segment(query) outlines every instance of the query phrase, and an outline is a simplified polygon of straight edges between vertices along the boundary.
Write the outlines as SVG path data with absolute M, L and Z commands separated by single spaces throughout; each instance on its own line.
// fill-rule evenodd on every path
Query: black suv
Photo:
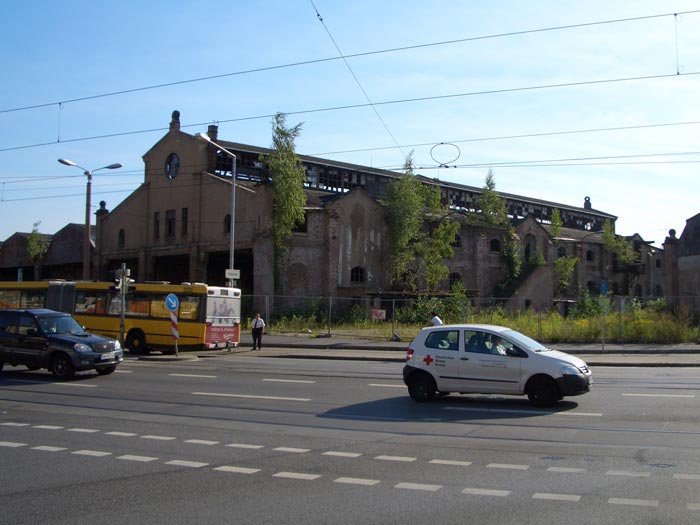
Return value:
M 32 370 L 43 368 L 50 370 L 58 379 L 68 379 L 73 377 L 76 371 L 95 369 L 101 375 L 111 374 L 123 359 L 123 352 L 119 341 L 86 332 L 74 318 L 69 314 L 46 309 L 29 309 L 25 310 L 0 310 L 0 372 L 6 363 L 13 366 L 23 365 Z

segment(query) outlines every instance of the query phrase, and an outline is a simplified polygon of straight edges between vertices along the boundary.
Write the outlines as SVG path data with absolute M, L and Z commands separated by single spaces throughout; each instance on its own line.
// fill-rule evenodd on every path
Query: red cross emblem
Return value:
M 435 360 L 428 354 L 424 359 L 423 357 L 423 362 L 428 366 Z

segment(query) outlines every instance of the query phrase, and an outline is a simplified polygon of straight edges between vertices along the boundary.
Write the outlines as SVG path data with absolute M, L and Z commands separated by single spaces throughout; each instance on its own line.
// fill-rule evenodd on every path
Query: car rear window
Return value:
M 457 330 L 439 330 L 437 331 L 432 331 L 426 338 L 425 347 L 430 348 L 444 350 L 458 351 L 459 331 Z

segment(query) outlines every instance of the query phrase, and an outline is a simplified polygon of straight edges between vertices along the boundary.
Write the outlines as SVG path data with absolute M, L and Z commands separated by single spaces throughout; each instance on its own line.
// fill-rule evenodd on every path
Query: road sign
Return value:
M 179 301 L 178 297 L 174 294 L 173 295 L 172 293 L 167 295 L 165 300 L 166 306 L 167 309 L 172 312 L 176 312 L 179 306 Z
M 240 279 L 240 270 L 238 269 L 226 269 L 225 272 L 225 278 L 228 279 L 236 279 L 236 280 Z

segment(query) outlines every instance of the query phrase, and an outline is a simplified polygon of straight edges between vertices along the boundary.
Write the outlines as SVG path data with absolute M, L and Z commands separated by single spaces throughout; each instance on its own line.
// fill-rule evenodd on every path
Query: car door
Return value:
M 446 328 L 433 331 L 426 337 L 424 345 L 424 355 L 422 359 L 426 370 L 431 371 L 436 381 L 438 390 L 446 392 L 455 391 L 455 387 L 458 383 L 459 367 L 460 330 L 455 328 Z
M 18 314 L 15 312 L 6 311 L 8 312 L 0 312 L 0 361 L 7 363 L 12 363 L 13 359 L 14 349 L 17 343 L 18 331 Z
M 521 370 L 522 358 L 508 353 L 516 354 L 511 343 L 503 338 L 501 345 L 497 346 L 496 334 L 479 330 L 465 330 L 463 335 L 464 347 L 460 352 L 459 367 L 459 381 L 462 392 L 495 393 L 521 393 Z
M 34 316 L 24 313 L 19 313 L 17 342 L 14 349 L 14 362 L 28 366 L 43 366 L 43 357 L 46 353 L 47 347 L 46 337 L 40 331 L 38 325 Z

